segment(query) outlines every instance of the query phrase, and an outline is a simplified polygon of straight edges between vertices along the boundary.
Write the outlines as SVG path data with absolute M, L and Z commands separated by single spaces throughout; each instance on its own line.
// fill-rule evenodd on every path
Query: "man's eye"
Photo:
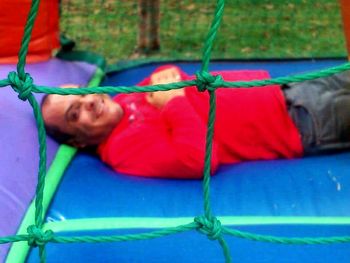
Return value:
M 71 113 L 70 116 L 70 121 L 74 121 L 73 122 L 78 120 L 79 116 L 79 113 L 75 111 Z

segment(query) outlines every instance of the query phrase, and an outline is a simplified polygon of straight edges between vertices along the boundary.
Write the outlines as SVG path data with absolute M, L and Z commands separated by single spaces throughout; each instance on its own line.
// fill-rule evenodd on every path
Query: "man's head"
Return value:
M 116 103 L 107 95 L 94 94 L 84 95 L 68 95 L 64 96 L 54 94 L 44 97 L 42 104 L 42 111 L 43 117 L 48 134 L 50 135 L 60 142 L 72 145 L 76 147 L 94 146 L 99 144 L 108 137 L 114 128 L 120 121 L 123 115 L 123 111 L 120 105 Z

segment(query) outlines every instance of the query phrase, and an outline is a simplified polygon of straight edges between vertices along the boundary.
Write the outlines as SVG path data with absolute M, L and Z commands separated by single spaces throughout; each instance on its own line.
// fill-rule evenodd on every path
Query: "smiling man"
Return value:
M 119 104 L 114 102 L 109 95 L 90 94 L 79 96 L 72 95 L 62 96 L 54 94 L 45 98 L 42 104 L 42 112 L 45 123 L 48 129 L 49 134 L 62 132 L 62 135 L 58 138 L 63 142 L 79 148 L 83 148 L 90 145 L 98 145 L 109 135 L 122 118 L 123 114 L 123 110 Z
M 70 95 L 66 96 L 50 95 L 43 100 L 42 111 L 48 133 L 62 143 L 66 143 L 81 148 L 95 145 L 101 159 L 116 171 L 128 174 L 155 177 L 178 178 L 200 178 L 203 173 L 209 103 L 207 92 L 199 92 L 193 87 L 161 92 L 121 94 L 112 98 L 107 95 L 94 94 L 81 96 Z M 211 165 L 213 173 L 220 164 L 234 163 L 250 160 L 268 160 L 282 158 L 294 158 L 310 154 L 326 153 L 350 148 L 350 72 L 345 72 L 331 77 L 287 85 L 282 87 L 276 85 L 249 89 L 220 89 L 216 90 L 217 108 Z M 175 66 L 163 66 L 140 84 L 144 85 L 174 82 L 191 78 Z M 261 79 L 269 78 L 266 71 L 246 71 L 224 71 L 220 72 L 224 79 L 230 81 Z

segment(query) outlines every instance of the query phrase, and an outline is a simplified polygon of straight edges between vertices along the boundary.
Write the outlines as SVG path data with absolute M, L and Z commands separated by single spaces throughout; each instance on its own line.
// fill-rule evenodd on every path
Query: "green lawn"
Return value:
M 339 57 L 346 56 L 345 47 L 338 1 L 320 0 L 294 0 L 290 1 L 272 0 L 226 0 L 224 16 L 212 54 L 212 58 L 287 58 L 310 57 Z M 138 27 L 137 1 L 127 0 L 118 1 L 110 0 L 99 1 L 95 0 L 62 0 L 61 30 L 70 38 L 76 40 L 79 49 L 90 50 L 102 54 L 112 63 L 122 59 L 130 59 L 136 46 Z M 161 32 L 161 51 L 151 55 L 156 57 L 192 59 L 201 59 L 203 44 L 214 14 L 216 1 L 200 0 L 161 0 L 161 20 L 160 24 Z

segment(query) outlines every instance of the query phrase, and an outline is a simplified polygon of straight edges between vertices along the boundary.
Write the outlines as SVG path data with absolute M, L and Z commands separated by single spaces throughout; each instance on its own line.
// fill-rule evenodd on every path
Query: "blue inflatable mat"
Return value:
M 350 235 L 350 152 L 291 160 L 258 161 L 222 166 L 211 181 L 211 201 L 213 214 L 219 218 L 222 224 L 231 228 L 259 234 L 293 237 L 339 236 Z M 62 235 L 101 235 L 141 233 L 192 222 L 194 217 L 203 214 L 202 180 L 182 180 L 150 179 L 116 173 L 93 156 L 81 153 L 76 156 L 67 170 L 47 215 L 47 227 Z M 137 241 L 97 244 L 47 244 L 47 262 L 224 262 L 222 250 L 217 242 L 212 242 L 203 235 L 195 231 L 183 233 L 146 241 Z M 225 235 L 234 262 L 348 262 L 350 255 L 350 244 L 320 245 L 284 245 L 251 241 Z M 327 60 L 320 62 L 311 61 L 265 62 L 219 62 L 211 64 L 211 70 L 232 69 L 266 69 L 275 77 L 321 69 L 340 64 L 340 61 Z M 159 64 L 146 65 L 109 75 L 104 85 L 133 85 L 151 73 Z M 201 66 L 197 63 L 184 63 L 177 64 L 188 73 L 192 74 Z M 38 254 L 36 250 L 29 258 L 28 262 L 38 262 Z

